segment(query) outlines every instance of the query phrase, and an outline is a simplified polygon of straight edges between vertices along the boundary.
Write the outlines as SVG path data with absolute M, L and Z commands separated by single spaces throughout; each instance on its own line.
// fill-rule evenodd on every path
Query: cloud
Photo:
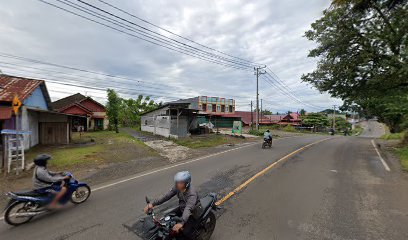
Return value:
M 0 69 L 7 73 L 40 78 L 45 76 L 68 83 L 93 86 L 104 89 L 108 87 L 120 89 L 121 96 L 133 97 L 137 94 L 149 94 L 160 101 L 202 95 L 234 97 L 243 109 L 248 110 L 249 102 L 255 99 L 255 78 L 253 73 L 223 67 L 165 49 L 82 19 L 37 1 L 15 0 L 2 3 L 0 27 L 0 52 L 86 69 L 107 74 L 111 74 L 144 81 L 140 82 L 81 73 L 65 69 L 66 73 L 85 77 L 80 79 L 69 76 L 25 68 L 14 68 L 0 63 Z M 177 0 L 171 1 L 138 1 L 122 0 L 109 2 L 138 16 L 179 34 L 216 49 L 238 57 L 266 64 L 285 82 L 302 101 L 324 108 L 341 102 L 317 91 L 299 80 L 301 75 L 312 70 L 316 64 L 315 60 L 307 58 L 308 51 L 315 46 L 302 36 L 313 21 L 321 16 L 322 12 L 329 4 L 324 0 L 304 2 L 293 0 L 279 1 L 275 0 L 247 1 L 242 0 L 222 1 Z M 274 111 L 295 111 L 301 108 L 316 110 L 308 105 L 304 105 L 292 100 L 261 79 L 260 86 L 260 97 L 268 101 L 264 107 Z M 49 82 L 48 87 L 53 100 L 66 96 L 70 93 L 80 92 L 103 99 L 105 95 L 103 91 L 87 88 L 68 86 Z M 0 57 L 0 61 L 53 70 L 57 68 L 13 60 Z M 87 2 L 104 7 L 97 0 Z M 54 0 L 46 1 L 62 5 Z M 161 34 L 170 35 L 164 31 L 160 30 Z M 136 20 L 120 14 L 130 20 Z M 118 14 L 117 10 L 109 9 Z

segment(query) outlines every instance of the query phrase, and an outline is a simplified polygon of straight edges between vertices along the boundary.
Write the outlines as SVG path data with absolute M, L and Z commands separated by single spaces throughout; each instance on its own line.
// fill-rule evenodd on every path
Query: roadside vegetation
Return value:
M 163 103 L 156 103 L 148 96 L 139 95 L 135 100 L 131 98 L 127 99 L 120 97 L 113 89 L 108 89 L 107 92 L 108 99 L 107 108 L 107 114 L 109 118 L 109 128 L 119 133 L 119 127 L 125 127 L 140 128 L 141 120 L 141 115 L 146 112 L 153 110 L 159 107 Z
M 331 6 L 324 11 L 322 17 L 311 24 L 310 30 L 305 33 L 305 37 L 316 45 L 309 53 L 309 57 L 319 59 L 316 69 L 302 76 L 302 80 L 313 85 L 322 92 L 327 92 L 333 97 L 341 98 L 345 103 L 340 109 L 358 112 L 360 116 L 375 116 L 389 127 L 391 132 L 401 132 L 408 128 L 408 64 L 406 55 L 408 14 L 406 1 L 394 1 L 380 0 L 376 1 L 356 0 L 333 0 Z
M 364 130 L 364 128 L 360 127 L 362 126 L 356 125 L 354 129 L 351 130 L 351 135 L 356 136 L 360 135 Z
M 95 132 L 73 133 L 72 140 L 72 144 L 64 146 L 46 146 L 38 145 L 27 151 L 26 158 L 29 162 L 37 155 L 43 153 L 51 154 L 53 159 L 50 163 L 50 167 L 58 169 L 76 168 L 84 166 L 106 164 L 116 162 L 127 161 L 142 157 L 155 156 L 156 152 L 147 146 L 142 142 L 125 133 L 116 133 L 113 131 L 97 131 Z
M 405 146 L 397 148 L 395 150 L 396 155 L 400 158 L 401 165 L 403 170 L 407 172 L 408 172 L 408 147 L 406 144 Z
M 217 134 L 206 134 L 202 135 L 193 135 L 188 137 L 177 139 L 172 139 L 176 144 L 190 148 L 196 149 L 198 148 L 213 147 L 228 144 L 237 144 L 249 141 L 249 140 L 242 138 L 235 137 L 227 135 Z
M 382 135 L 380 138 L 386 140 L 402 140 L 404 135 L 405 134 L 401 132 L 399 133 L 391 133 Z

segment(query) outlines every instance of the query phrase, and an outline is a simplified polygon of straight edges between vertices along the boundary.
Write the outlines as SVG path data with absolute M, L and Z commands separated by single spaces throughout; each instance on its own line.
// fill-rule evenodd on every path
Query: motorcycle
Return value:
M 272 139 L 264 138 L 263 145 L 262 143 L 262 148 L 265 149 L 267 147 L 271 148 L 272 146 Z
M 29 222 L 33 217 L 44 213 L 50 211 L 46 206 L 50 204 L 54 197 L 52 191 L 56 191 L 62 186 L 56 184 L 49 187 L 47 187 L 29 191 L 13 192 L 8 192 L 7 195 L 9 196 L 10 200 L 5 210 L 4 218 L 7 224 L 17 226 Z M 67 204 L 69 201 L 75 204 L 79 204 L 85 202 L 89 197 L 91 193 L 91 189 L 86 183 L 78 182 L 71 173 L 65 173 L 64 176 L 69 176 L 71 177 L 62 183 L 68 188 L 66 194 L 60 199 L 59 203 L 63 205 Z
M 173 226 L 182 221 L 181 217 L 177 216 L 173 210 L 167 211 L 168 213 L 163 217 L 157 218 L 152 208 L 148 210 L 147 217 L 141 220 L 142 224 L 142 232 L 138 235 L 144 239 L 149 240 L 181 240 L 185 238 L 181 235 L 173 231 Z M 215 205 L 216 199 L 216 193 L 211 193 L 201 199 L 193 212 L 193 216 L 196 221 L 196 224 L 194 228 L 194 235 L 196 240 L 209 240 L 215 228 L 216 222 L 214 211 L 219 208 Z M 146 203 L 149 204 L 150 200 L 146 197 Z

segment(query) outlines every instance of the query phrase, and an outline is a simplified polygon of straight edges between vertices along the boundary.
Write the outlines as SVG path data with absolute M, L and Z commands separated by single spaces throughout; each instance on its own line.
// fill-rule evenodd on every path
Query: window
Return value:
M 221 112 L 225 112 L 225 105 L 221 105 Z
M 229 107 L 229 112 L 233 113 L 231 112 L 233 112 L 233 106 L 231 104 Z
M 228 105 L 225 109 L 225 112 L 229 112 L 229 110 Z
M 212 104 L 208 104 L 207 107 L 207 111 L 212 111 Z
M 217 105 L 217 112 L 221 112 L 221 106 L 219 105 Z
M 202 102 L 206 102 L 207 101 L 207 97 L 206 96 L 202 96 L 201 99 Z
M 202 110 L 202 106 L 203 105 L 199 104 L 198 109 L 201 110 Z
M 212 112 L 216 112 L 216 104 L 212 104 Z
M 207 106 L 208 105 L 204 104 L 202 106 L 202 111 L 206 112 L 207 110 Z

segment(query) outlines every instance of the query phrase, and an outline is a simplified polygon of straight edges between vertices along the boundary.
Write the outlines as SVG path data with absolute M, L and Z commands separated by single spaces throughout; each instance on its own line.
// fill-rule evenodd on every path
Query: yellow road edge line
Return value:
M 289 158 L 297 153 L 302 151 L 314 145 L 327 140 L 331 139 L 333 138 L 326 138 L 321 140 L 320 140 L 306 145 L 286 155 L 268 166 L 259 172 L 254 175 L 243 183 L 237 187 L 215 203 L 215 205 L 219 206 L 220 205 L 239 192 L 257 178 L 261 176 L 277 165 L 279 163 Z

